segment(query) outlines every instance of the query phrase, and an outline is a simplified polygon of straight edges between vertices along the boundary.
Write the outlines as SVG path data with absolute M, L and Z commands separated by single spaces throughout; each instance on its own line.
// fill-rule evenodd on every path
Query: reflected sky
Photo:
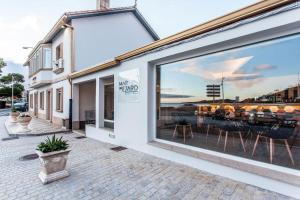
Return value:
M 211 84 L 221 84 L 222 77 L 224 77 L 224 89 L 225 99 L 234 99 L 238 96 L 241 101 L 248 98 L 254 98 L 274 92 L 276 90 L 283 90 L 289 87 L 298 85 L 298 74 L 300 71 L 300 35 L 296 35 L 261 43 L 213 54 L 199 57 L 161 66 L 161 90 L 163 103 L 192 102 L 204 100 L 211 100 L 212 98 L 206 97 L 206 85 Z

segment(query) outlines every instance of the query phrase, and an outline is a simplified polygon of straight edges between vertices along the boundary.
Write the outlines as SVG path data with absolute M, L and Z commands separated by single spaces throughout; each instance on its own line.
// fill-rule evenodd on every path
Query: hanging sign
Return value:
M 124 71 L 119 73 L 118 76 L 118 98 L 119 102 L 137 102 L 139 101 L 140 91 L 140 82 L 139 69 L 132 69 L 130 70 Z

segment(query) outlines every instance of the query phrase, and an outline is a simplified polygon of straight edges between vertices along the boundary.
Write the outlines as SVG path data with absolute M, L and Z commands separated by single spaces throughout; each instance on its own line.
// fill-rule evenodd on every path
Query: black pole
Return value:
M 69 130 L 72 130 L 72 99 L 69 99 Z

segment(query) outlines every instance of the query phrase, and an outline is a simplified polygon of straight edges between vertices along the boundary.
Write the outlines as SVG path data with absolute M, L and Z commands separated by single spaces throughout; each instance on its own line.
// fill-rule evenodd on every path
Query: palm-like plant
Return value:
M 47 139 L 46 138 L 45 142 L 42 142 L 38 145 L 36 150 L 40 151 L 44 153 L 52 152 L 57 151 L 66 150 L 69 146 L 68 141 L 64 140 L 63 139 L 62 137 L 58 138 L 54 137 L 56 136 L 54 134 L 51 139 L 48 136 Z

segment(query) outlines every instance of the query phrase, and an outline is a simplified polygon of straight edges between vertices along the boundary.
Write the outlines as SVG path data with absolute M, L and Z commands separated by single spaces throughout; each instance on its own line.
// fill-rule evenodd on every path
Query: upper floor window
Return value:
M 44 55 L 43 63 L 43 67 L 46 68 L 51 68 L 52 66 L 51 50 L 50 48 L 44 48 L 43 51 L 43 57 Z
M 59 44 L 56 48 L 56 60 L 62 59 L 63 57 L 63 43 Z
M 29 62 L 29 75 L 33 75 L 34 74 L 40 70 L 44 68 L 52 68 L 52 62 L 51 53 L 52 55 L 51 49 L 48 45 L 40 47 L 34 54 L 33 54 Z

